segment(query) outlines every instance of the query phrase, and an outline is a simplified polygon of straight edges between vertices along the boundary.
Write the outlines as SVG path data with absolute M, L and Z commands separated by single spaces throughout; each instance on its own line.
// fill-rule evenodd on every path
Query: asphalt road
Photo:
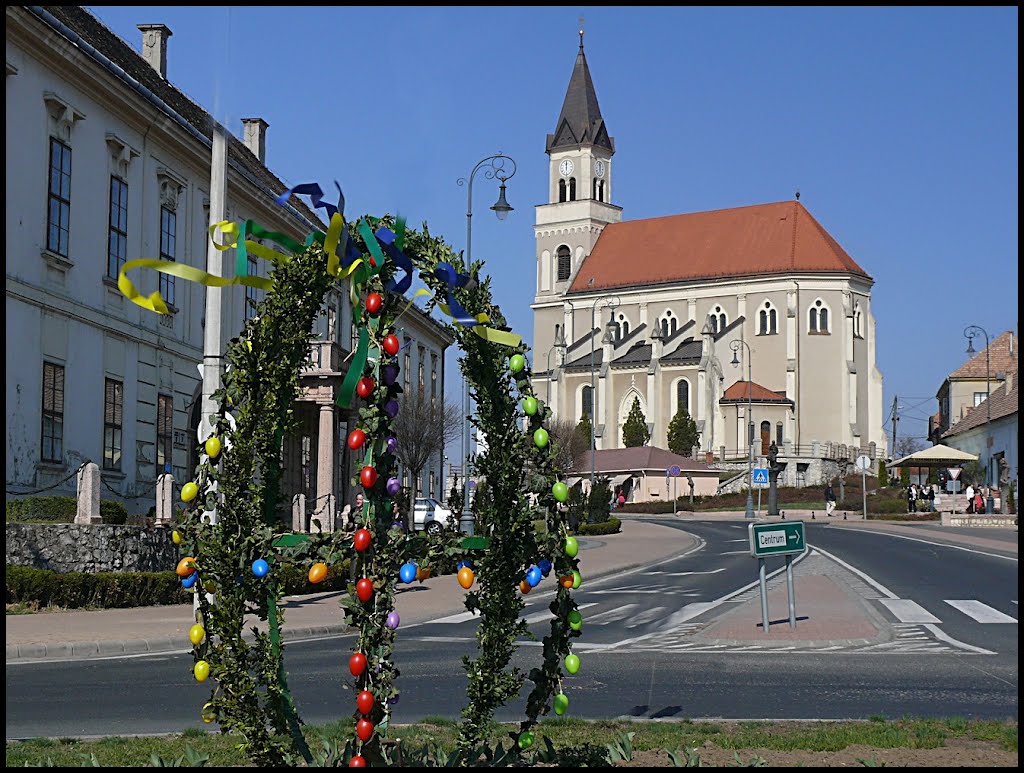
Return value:
M 982 551 L 957 549 L 930 541 L 926 530 L 913 539 L 807 524 L 807 543 L 820 553 L 845 565 L 880 599 L 895 598 L 911 601 L 938 623 L 928 623 L 941 634 L 994 655 L 947 647 L 941 654 L 892 651 L 869 654 L 843 651 L 801 652 L 678 651 L 672 647 L 648 649 L 626 646 L 612 650 L 588 649 L 664 631 L 671 618 L 688 604 L 715 602 L 756 580 L 756 565 L 747 554 L 745 523 L 678 522 L 665 521 L 698 537 L 698 545 L 687 554 L 632 572 L 587 583 L 576 594 L 584 616 L 584 636 L 577 641 L 583 668 L 567 683 L 571 717 L 600 718 L 844 719 L 877 716 L 1016 718 L 1018 709 L 1017 624 L 982 623 L 963 612 L 963 602 L 975 601 L 1016 619 L 1017 563 Z M 188 727 L 208 728 L 197 716 L 211 689 L 192 679 L 190 654 L 7 665 L 7 738 L 57 737 L 178 732 Z M 395 656 L 403 694 L 395 709 L 394 722 L 414 722 L 431 715 L 457 719 L 464 705 L 465 677 L 461 657 L 475 654 L 474 620 L 453 618 L 401 629 Z M 290 643 L 286 657 L 291 689 L 305 721 L 317 724 L 351 716 L 352 697 L 345 686 L 352 636 Z M 530 594 L 526 613 L 539 640 L 544 633 L 548 595 Z M 527 670 L 541 650 L 526 642 L 514 661 Z M 500 711 L 499 720 L 516 720 L 522 717 L 522 701 Z M 769 571 L 780 570 L 782 560 L 769 561 Z

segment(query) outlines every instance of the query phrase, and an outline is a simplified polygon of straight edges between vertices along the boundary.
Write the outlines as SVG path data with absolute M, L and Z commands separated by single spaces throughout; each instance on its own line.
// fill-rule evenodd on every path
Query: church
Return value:
M 745 470 L 752 444 L 755 457 L 764 457 L 773 441 L 779 449 L 780 485 L 815 486 L 852 469 L 857 457 L 886 458 L 881 372 L 876 367 L 875 324 L 871 306 L 872 279 L 798 199 L 628 221 L 615 197 L 615 141 L 602 115 L 580 34 L 579 50 L 554 132 L 546 137 L 550 184 L 546 202 L 536 207 L 536 283 L 533 350 L 535 382 L 557 418 L 578 421 L 590 415 L 597 450 L 623 448 L 622 427 L 635 400 L 639 402 L 650 433 L 649 446 L 668 448 L 668 424 L 683 409 L 696 421 L 700 444 L 691 451 L 700 461 L 724 469 Z

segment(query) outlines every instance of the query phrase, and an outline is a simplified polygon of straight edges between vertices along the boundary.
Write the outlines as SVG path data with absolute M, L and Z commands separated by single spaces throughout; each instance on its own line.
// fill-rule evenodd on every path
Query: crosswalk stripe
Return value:
M 941 623 L 941 620 L 934 616 L 914 601 L 908 599 L 888 598 L 882 598 L 878 600 L 901 622 L 908 623 Z
M 977 600 L 947 600 L 946 603 L 980 623 L 986 624 L 993 623 L 1017 623 L 1016 619 L 997 610 Z
M 552 619 L 553 616 L 550 610 L 546 610 L 525 616 L 524 620 L 528 625 Z M 581 604 L 576 607 L 580 610 L 583 610 L 597 605 L 593 602 L 591 603 Z

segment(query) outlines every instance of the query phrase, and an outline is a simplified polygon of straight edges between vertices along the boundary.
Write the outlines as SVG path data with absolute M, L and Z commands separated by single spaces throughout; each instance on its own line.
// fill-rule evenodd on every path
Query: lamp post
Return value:
M 964 335 L 968 340 L 967 354 L 972 355 L 976 353 L 973 344 L 973 338 L 977 335 L 983 335 L 986 342 L 985 354 L 986 370 L 986 428 L 985 432 L 987 445 L 990 429 L 991 414 L 990 391 L 990 339 L 986 329 L 976 325 L 969 325 L 964 330 Z M 989 469 L 991 465 L 991 456 L 986 460 L 985 471 L 985 487 L 990 485 Z M 992 505 L 986 501 L 986 509 L 990 511 Z
M 546 402 L 550 406 L 550 401 L 552 374 L 550 362 L 550 357 L 551 353 L 557 350 L 561 352 L 565 351 L 567 347 L 567 342 L 560 328 L 557 332 L 553 345 L 546 353 L 547 393 Z
M 513 209 L 506 200 L 506 181 L 515 175 L 517 169 L 515 160 L 499 152 L 480 160 L 473 168 L 468 176 L 457 180 L 458 186 L 467 186 L 467 234 L 465 256 L 465 268 L 468 273 L 471 267 L 472 205 L 473 180 L 476 174 L 482 169 L 486 179 L 498 179 L 500 183 L 498 200 L 489 208 L 495 212 L 499 220 L 504 220 Z M 468 379 L 464 374 L 463 403 L 464 416 L 463 433 L 464 482 L 463 487 L 463 511 L 460 518 L 460 529 L 468 535 L 474 535 L 474 518 L 470 504 L 469 476 L 470 456 L 470 397 Z
M 753 451 L 753 440 L 751 431 L 752 425 L 752 354 L 749 344 L 739 338 L 730 343 L 730 348 L 733 352 L 733 358 L 731 364 L 735 366 L 740 365 L 738 357 L 738 351 L 741 345 L 747 349 L 748 380 L 748 398 L 747 427 L 746 438 L 749 450 L 748 455 L 748 474 L 747 478 L 748 492 L 746 507 L 746 519 L 754 519 L 753 506 L 752 487 Z
M 590 373 L 591 377 L 591 442 L 591 461 L 590 492 L 593 492 L 596 473 L 596 421 L 598 414 L 598 407 L 595 377 L 595 338 L 594 329 L 596 325 L 596 310 L 603 304 L 609 308 L 611 314 L 603 341 L 607 343 L 612 335 L 612 328 L 614 317 L 614 311 L 620 303 L 618 296 L 612 295 L 606 295 L 597 299 L 592 306 L 591 343 Z

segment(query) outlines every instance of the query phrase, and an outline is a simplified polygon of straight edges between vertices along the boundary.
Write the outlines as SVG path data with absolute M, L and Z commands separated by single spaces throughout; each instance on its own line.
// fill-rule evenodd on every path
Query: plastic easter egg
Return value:
M 559 481 L 552 485 L 552 493 L 557 502 L 563 503 L 567 501 L 568 495 L 568 486 L 563 482 Z
M 363 756 L 359 755 L 354 755 L 350 760 L 348 764 L 349 767 L 367 767 L 367 761 Z
M 394 454 L 397 448 L 397 439 L 393 436 L 387 436 L 386 443 L 388 452 Z
M 522 402 L 522 407 L 525 414 L 531 416 L 536 415 L 538 408 L 538 402 L 536 398 L 531 396 L 526 396 Z
M 468 558 L 463 560 L 459 561 L 457 565 L 457 569 L 461 569 L 464 567 L 468 568 L 472 570 L 476 570 L 474 564 Z
M 430 577 L 432 573 L 432 569 L 417 566 L 416 575 L 416 579 L 422 582 Z
M 181 583 L 183 588 L 188 589 L 192 588 L 196 585 L 198 578 L 198 573 L 193 573 L 186 577 L 182 578 Z
M 553 706 L 555 713 L 560 716 L 565 714 L 569 705 L 569 699 L 564 693 L 560 693 L 554 697 Z
M 574 577 L 571 575 L 564 576 L 560 576 L 559 581 L 564 588 L 571 589 L 573 585 Z
M 209 677 L 210 669 L 209 663 L 204 660 L 200 660 L 194 664 L 194 677 L 199 682 L 204 682 Z
M 362 578 L 357 581 L 355 588 L 357 597 L 364 603 L 368 602 L 373 597 L 373 582 L 366 578 Z
M 579 631 L 582 626 L 582 614 L 577 610 L 575 609 L 570 611 L 567 617 L 570 628 L 575 631 Z
M 519 586 L 520 591 L 524 595 L 528 594 L 532 590 L 532 586 L 525 580 L 520 581 Z
M 365 308 L 368 314 L 375 316 L 380 313 L 383 305 L 383 298 L 379 293 L 373 292 L 368 294 L 365 300 Z
M 566 671 L 570 674 L 576 674 L 580 667 L 580 659 L 575 653 L 569 653 L 564 660 L 564 664 Z
M 197 485 L 193 482 L 188 482 L 182 486 L 181 497 L 182 501 L 186 502 L 190 502 L 196 498 L 199 490 Z
M 360 528 L 353 535 L 353 543 L 354 547 L 357 552 L 363 552 L 367 550 L 372 540 L 372 534 L 368 529 Z
M 395 384 L 397 380 L 399 369 L 397 365 L 393 363 L 387 363 L 381 370 L 381 376 L 383 383 L 387 386 L 391 386 Z
M 526 731 L 519 736 L 518 745 L 521 750 L 525 750 L 531 748 L 535 742 L 534 732 Z
M 212 436 L 205 441 L 205 449 L 208 456 L 212 459 L 216 458 L 219 454 L 221 450 L 221 442 L 219 438 L 215 436 Z
M 540 582 L 543 576 L 541 570 L 538 566 L 533 566 L 528 571 L 525 578 L 528 584 L 532 587 L 536 587 Z
M 385 336 L 382 342 L 383 349 L 388 355 L 393 356 L 399 353 L 400 347 L 399 339 L 394 334 L 390 334 Z
M 390 477 L 387 482 L 386 489 L 389 495 L 393 496 L 397 494 L 401 488 L 401 483 L 397 477 Z
M 322 562 L 315 562 L 310 568 L 308 574 L 309 583 L 318 584 L 326 578 L 327 574 L 327 565 Z
M 399 575 L 401 580 L 406 583 L 411 583 L 416 579 L 417 571 L 417 565 L 412 562 L 407 562 L 400 568 Z
M 373 723 L 365 719 L 361 719 L 357 722 L 356 729 L 356 735 L 361 741 L 366 742 L 372 737 L 374 731 L 374 727 Z
M 196 567 L 195 562 L 195 558 L 190 556 L 184 557 L 177 563 L 176 572 L 180 577 L 187 577 L 192 575 L 195 571 Z
M 535 445 L 539 448 L 544 448 L 548 445 L 549 439 L 549 433 L 543 428 L 538 428 L 534 433 L 533 437 Z
M 390 611 L 387 616 L 385 622 L 386 627 L 392 630 L 398 629 L 400 622 L 400 618 L 399 614 L 395 611 Z
M 198 646 L 203 640 L 205 636 L 205 628 L 199 623 L 192 625 L 189 631 L 189 639 L 194 646 Z
M 400 410 L 400 405 L 398 401 L 394 399 L 390 399 L 385 403 L 384 409 L 388 416 L 393 419 L 397 416 Z
M 367 665 L 366 657 L 362 653 L 356 652 L 349 658 L 349 668 L 352 675 L 357 677 L 365 672 Z
M 544 577 L 547 577 L 551 571 L 553 567 L 552 562 L 547 559 L 541 559 L 538 563 L 538 567 L 539 567 Z
M 376 469 L 371 466 L 364 466 L 360 473 L 360 482 L 364 489 L 372 489 L 376 482 L 378 477 Z
M 212 704 L 209 702 L 203 705 L 201 714 L 203 721 L 208 724 L 214 722 L 216 719 L 216 714 L 213 709 Z
M 363 377 L 358 380 L 356 387 L 356 392 L 359 397 L 364 398 L 368 398 L 373 392 L 376 385 L 374 379 L 367 377 Z
M 369 714 L 373 709 L 375 702 L 374 694 L 369 691 L 365 690 L 357 694 L 356 704 L 359 711 L 364 714 Z
M 512 373 L 519 373 L 525 366 L 525 358 L 520 354 L 514 354 L 509 361 L 509 368 Z
M 256 559 L 252 564 L 251 568 L 253 575 L 259 578 L 265 577 L 269 570 L 269 564 L 263 559 Z
M 464 566 L 458 570 L 457 577 L 459 584 L 465 589 L 469 589 L 472 585 L 475 578 L 473 570 L 465 566 Z
M 176 530 L 172 530 L 172 542 L 177 545 L 181 544 L 183 540 L 182 534 Z
M 572 589 L 578 589 L 582 584 L 582 577 L 580 571 L 573 569 L 573 578 Z
M 357 450 L 361 448 L 365 442 L 366 438 L 366 433 L 362 430 L 357 428 L 352 430 L 348 435 L 347 442 L 348 447 L 352 450 Z
M 207 594 L 215 594 L 217 590 L 217 584 L 213 580 L 209 580 L 204 583 L 203 587 Z
M 579 549 L 578 542 L 575 537 L 569 536 L 565 538 L 564 547 L 564 551 L 565 555 L 571 558 L 576 557 Z

